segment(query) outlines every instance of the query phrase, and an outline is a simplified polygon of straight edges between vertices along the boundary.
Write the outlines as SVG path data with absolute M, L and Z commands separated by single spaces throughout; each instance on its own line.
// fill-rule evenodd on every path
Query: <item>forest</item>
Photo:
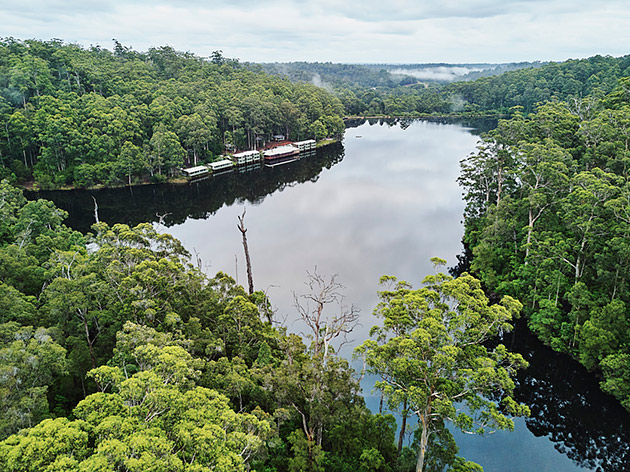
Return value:
M 486 136 L 476 152 L 463 161 L 460 182 L 466 191 L 465 243 L 471 254 L 471 271 L 479 277 L 491 293 L 511 295 L 523 302 L 530 329 L 553 349 L 572 355 L 588 368 L 601 373 L 603 390 L 617 397 L 626 409 L 630 409 L 630 321 L 627 314 L 627 305 L 630 301 L 629 273 L 630 189 L 628 180 L 630 165 L 630 79 L 626 77 L 607 96 L 593 95 L 539 104 L 535 112 L 525 116 L 520 109 L 514 109 L 512 119 L 500 121 L 498 127 Z
M 427 277 L 422 288 L 414 289 L 406 282 L 385 278 L 376 314 L 386 321 L 356 352 L 365 359 L 367 372 L 379 375 L 383 402 L 378 414 L 366 408 L 359 384 L 361 375 L 337 351 L 339 338 L 354 328 L 358 314 L 352 307 L 333 310 L 345 296 L 337 279 L 310 272 L 307 292 L 297 295 L 296 312 L 309 328 L 304 338 L 292 333 L 274 320 L 270 302 L 263 291 L 247 291 L 223 272 L 210 278 L 190 262 L 190 256 L 179 241 L 144 222 L 138 226 L 95 224 L 86 236 L 63 225 L 66 213 L 45 200 L 26 201 L 20 190 L 5 181 L 0 184 L 1 217 L 0 250 L 0 337 L 0 471 L 145 471 L 250 470 L 273 471 L 387 471 L 436 470 L 479 471 L 481 467 L 460 457 L 446 421 L 461 430 L 475 432 L 514 427 L 510 416 L 526 415 L 529 409 L 512 398 L 514 372 L 527 365 L 521 355 L 511 353 L 503 346 L 488 347 L 483 343 L 500 332 L 508 332 L 522 305 L 509 295 L 495 305 L 485 296 L 477 279 L 465 274 L 457 278 L 438 273 Z M 406 426 L 397 433 L 395 412 L 407 420 L 424 419 L 427 426 L 410 446 L 404 444 Z M 437 269 L 445 262 L 435 259 Z
M 0 131 L 0 177 L 19 182 L 33 182 L 39 188 L 88 187 L 96 185 L 115 186 L 148 181 L 158 183 L 178 174 L 181 167 L 217 159 L 227 148 L 241 150 L 258 148 L 278 133 L 294 140 L 342 135 L 344 108 L 338 99 L 323 89 L 307 83 L 294 84 L 285 79 L 246 69 L 236 60 L 225 58 L 218 50 L 208 59 L 176 51 L 167 46 L 149 49 L 146 53 L 135 52 L 116 41 L 112 52 L 97 46 L 86 49 L 59 41 L 16 40 L 10 37 L 0 41 L 0 119 L 4 124 Z
M 626 315 L 630 296 L 630 183 L 630 58 L 596 57 L 508 72 L 499 76 L 443 85 L 395 83 L 379 86 L 339 81 L 330 92 L 301 78 L 294 82 L 224 57 L 220 51 L 205 59 L 164 46 L 141 54 L 116 42 L 112 52 L 99 47 L 86 49 L 59 41 L 0 41 L 0 172 L 0 472 L 9 471 L 341 471 L 479 471 L 483 468 L 459 456 L 452 429 L 474 433 L 513 428 L 512 417 L 527 416 L 528 407 L 513 400 L 514 375 L 528 363 L 495 340 L 512 330 L 514 318 L 524 316 L 531 331 L 552 348 L 573 357 L 602 377 L 601 388 L 630 410 L 630 321 Z M 194 264 L 181 242 L 146 222 L 136 226 L 95 224 L 86 235 L 64 225 L 67 214 L 44 199 L 27 200 L 17 185 L 31 182 L 40 188 L 128 185 L 145 181 L 162 182 L 184 164 L 211 161 L 229 145 L 249 149 L 281 132 L 294 139 L 343 135 L 343 116 L 374 113 L 407 116 L 460 113 L 504 115 L 495 129 L 484 136 L 476 152 L 462 161 L 461 184 L 465 192 L 465 249 L 458 277 L 442 274 L 443 261 L 434 258 L 435 269 L 418 289 L 393 277 L 382 277 L 371 336 L 354 350 L 364 367 L 359 373 L 338 353 L 339 341 L 357 322 L 353 308 L 332 310 L 343 298 L 343 288 L 335 278 L 310 272 L 305 293 L 296 295 L 296 313 L 309 328 L 302 338 L 275 321 L 266 293 L 244 289 L 222 271 L 210 277 Z M 378 413 L 367 409 L 359 384 L 364 374 L 376 375 L 381 404 Z M 411 445 L 404 445 L 404 436 L 413 428 Z M 371 68 L 369 77 L 385 77 Z
M 538 103 L 553 100 L 566 100 L 570 97 L 585 97 L 592 94 L 600 98 L 614 89 L 619 79 L 630 75 L 630 56 L 615 58 L 608 56 L 595 56 L 590 58 L 541 65 L 540 63 L 512 65 L 517 70 L 508 70 L 501 74 L 483 77 L 476 80 L 463 80 L 451 83 L 424 81 L 408 76 L 387 73 L 392 66 L 367 66 L 321 63 L 295 63 L 262 65 L 265 71 L 298 81 L 312 82 L 331 90 L 342 102 L 348 115 L 386 116 L 469 115 L 507 115 L 513 106 L 522 106 L 525 113 L 533 112 Z

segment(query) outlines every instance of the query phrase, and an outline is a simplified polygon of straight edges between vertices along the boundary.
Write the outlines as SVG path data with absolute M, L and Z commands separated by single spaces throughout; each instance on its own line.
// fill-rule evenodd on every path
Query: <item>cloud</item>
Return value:
M 389 73 L 401 75 L 407 75 L 421 79 L 427 80 L 453 81 L 471 72 L 485 70 L 482 68 L 455 66 L 440 66 L 436 67 L 429 67 L 417 69 L 404 69 L 406 68 L 391 69 Z
M 392 0 L 385 2 L 374 0 L 340 2 L 336 0 L 270 0 L 264 3 L 252 0 L 181 1 L 165 0 L 44 1 L 28 0 L 17 2 L 0 0 L 3 15 L 0 19 L 0 30 L 6 36 L 44 39 L 59 38 L 84 45 L 97 44 L 111 49 L 113 38 L 140 51 L 165 44 L 206 57 L 215 49 L 222 49 L 226 56 L 257 62 L 305 60 L 311 61 L 401 63 L 443 62 L 460 63 L 485 62 L 508 62 L 526 60 L 563 60 L 569 57 L 584 57 L 596 54 L 622 55 L 627 53 L 626 45 L 630 43 L 630 11 L 621 0 L 596 2 L 560 0 L 460 0 L 428 1 Z

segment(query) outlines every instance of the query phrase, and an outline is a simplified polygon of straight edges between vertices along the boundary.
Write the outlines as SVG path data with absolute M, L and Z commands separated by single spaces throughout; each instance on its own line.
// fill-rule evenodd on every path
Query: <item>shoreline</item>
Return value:
M 166 184 L 173 185 L 182 185 L 190 183 L 186 177 L 178 176 L 176 177 L 168 178 L 166 181 L 157 183 L 158 182 L 143 181 L 135 182 L 131 184 L 111 185 L 110 186 L 101 184 L 87 187 L 63 186 L 65 187 L 46 189 L 36 188 L 37 184 L 33 181 L 28 181 L 21 184 L 14 184 L 19 188 L 25 191 L 36 193 L 44 191 L 64 191 L 87 190 L 118 189 L 116 188 L 130 188 L 151 185 L 162 185 Z M 326 138 L 317 142 L 316 149 L 340 142 L 342 139 L 334 138 Z

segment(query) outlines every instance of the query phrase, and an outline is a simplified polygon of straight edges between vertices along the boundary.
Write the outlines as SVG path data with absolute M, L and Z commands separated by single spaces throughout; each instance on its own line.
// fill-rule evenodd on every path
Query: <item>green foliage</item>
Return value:
M 29 202 L 5 182 L 2 186 L 6 226 L 0 248 L 4 283 L 0 283 L 1 379 L 0 433 L 3 437 L 22 430 L 1 443 L 0 470 L 200 470 L 211 466 L 216 470 L 288 470 L 290 463 L 299 470 L 306 459 L 317 469 L 348 471 L 362 467 L 385 472 L 395 459 L 393 418 L 373 416 L 364 406 L 354 374 L 346 361 L 336 356 L 328 338 L 321 337 L 316 349 L 306 347 L 300 338 L 272 327 L 270 303 L 261 291 L 250 295 L 225 273 L 209 279 L 188 263 L 189 255 L 179 241 L 147 224 L 136 226 L 97 224 L 86 238 L 70 231 L 60 223 L 66 215 L 44 200 Z M 56 415 L 76 418 L 50 421 L 37 422 Z M 333 316 L 336 329 L 347 327 Z M 33 453 L 40 456 L 37 461 L 27 462 Z M 305 439 L 304 418 L 311 438 Z
M 627 80 L 622 80 L 607 97 L 596 91 L 589 96 L 539 105 L 536 112 L 526 117 L 516 115 L 485 137 L 478 152 L 463 162 L 460 182 L 466 189 L 466 241 L 473 253 L 471 267 L 492 293 L 512 295 L 523 301 L 530 328 L 542 340 L 556 350 L 571 354 L 591 370 L 600 370 L 604 377 L 603 389 L 616 395 L 627 406 L 626 393 L 628 381 L 619 371 L 628 352 L 628 322 L 625 312 L 630 299 L 630 276 L 628 272 L 630 224 L 628 120 L 630 109 L 623 88 Z M 500 148 L 503 156 L 500 163 L 498 151 L 488 152 Z
M 139 53 L 114 42 L 113 53 L 99 47 L 87 49 L 57 41 L 22 41 L 8 39 L 0 41 L 0 73 L 7 79 L 0 84 L 0 116 L 7 125 L 2 132 L 6 134 L 0 142 L 0 176 L 23 180 L 32 177 L 41 188 L 56 188 L 68 185 L 80 186 L 132 184 L 134 180 L 164 181 L 177 173 L 180 167 L 206 161 L 223 152 L 223 139 L 228 131 L 239 149 L 254 149 L 258 140 L 269 141 L 274 134 L 284 134 L 295 140 L 315 137 L 310 128 L 313 121 L 322 120 L 325 135 L 339 135 L 343 129 L 343 106 L 339 100 L 324 90 L 308 84 L 293 84 L 287 80 L 243 68 L 237 61 L 218 55 L 208 61 L 189 53 L 178 52 L 169 47 L 152 48 L 146 53 Z
M 456 279 L 440 273 L 424 278 L 424 287 L 414 291 L 407 282 L 398 282 L 392 277 L 383 277 L 382 283 L 394 286 L 379 293 L 381 300 L 374 313 L 383 318 L 383 326 L 373 326 L 370 333 L 376 340 L 367 340 L 355 350 L 357 354 L 364 356 L 368 371 L 381 376 L 374 386 L 385 396 L 389 408 L 394 411 L 409 412 L 418 418 L 420 433 L 417 470 L 425 470 L 425 453 L 432 454 L 430 439 L 434 444 L 451 441 L 449 432 L 444 427 L 444 421 L 451 421 L 454 426 L 463 431 L 482 434 L 494 429 L 513 429 L 513 423 L 507 415 L 520 416 L 529 414 L 528 408 L 515 402 L 511 396 L 515 384 L 511 378 L 517 370 L 528 365 L 521 355 L 511 353 L 501 344 L 490 350 L 485 344 L 489 339 L 511 330 L 511 320 L 520 312 L 521 304 L 509 296 L 504 297 L 499 304 L 490 305 L 478 280 L 465 273 Z M 436 259 L 435 264 L 444 262 Z
M 270 73 L 289 78 L 294 82 L 311 82 L 332 90 L 343 104 L 348 115 L 377 115 L 414 116 L 432 114 L 469 114 L 474 116 L 486 113 L 510 115 L 516 107 L 528 114 L 534 111 L 539 103 L 555 99 L 564 100 L 591 95 L 598 96 L 615 91 L 610 100 L 627 100 L 627 88 L 617 87 L 617 81 L 628 74 L 629 56 L 619 58 L 595 56 L 587 59 L 571 60 L 560 63 L 524 63 L 503 65 L 468 74 L 459 81 L 451 83 L 433 83 L 428 79 L 421 80 L 404 74 L 405 69 L 419 69 L 436 65 L 413 64 L 396 66 L 403 74 L 391 74 L 392 65 L 360 65 L 300 62 L 277 64 L 263 64 L 262 69 Z M 262 66 L 250 65 L 250 69 L 257 70 Z
M 53 340 L 50 331 L 43 328 L 23 327 L 14 322 L 0 324 L 0 375 L 0 438 L 4 438 L 20 429 L 32 426 L 48 416 L 49 408 L 47 397 L 48 384 L 56 377 L 66 373 L 66 350 Z
M 209 468 L 219 471 L 246 471 L 245 463 L 260 446 L 269 429 L 267 421 L 250 414 L 237 414 L 229 408 L 226 398 L 214 391 L 198 387 L 183 392 L 174 384 L 164 383 L 168 379 L 150 371 L 139 373 L 120 384 L 120 394 L 97 393 L 89 396 L 78 405 L 74 413 L 78 419 L 70 422 L 66 419 L 48 420 L 18 436 L 13 436 L 0 444 L 0 449 L 5 453 L 0 461 L 0 469 L 32 471 L 47 470 L 62 470 L 60 464 L 71 465 L 77 470 L 182 471 L 195 471 Z

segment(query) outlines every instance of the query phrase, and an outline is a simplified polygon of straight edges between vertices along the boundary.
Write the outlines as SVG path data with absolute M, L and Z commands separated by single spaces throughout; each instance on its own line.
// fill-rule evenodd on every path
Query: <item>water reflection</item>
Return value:
M 463 201 L 455 180 L 459 172 L 458 162 L 474 149 L 478 133 L 494 124 L 475 123 L 476 131 L 447 121 L 371 120 L 349 124 L 344 143 L 320 149 L 315 156 L 271 169 L 263 168 L 242 173 L 234 172 L 197 183 L 174 186 L 165 185 L 94 191 L 29 193 L 28 198 L 47 197 L 70 213 L 69 225 L 86 232 L 94 220 L 92 194 L 97 198 L 100 219 L 111 224 L 119 222 L 130 224 L 161 221 L 174 234 L 212 266 L 209 273 L 224 270 L 238 277 L 238 260 L 243 254 L 235 220 L 246 203 L 248 233 L 256 287 L 268 290 L 281 318 L 285 315 L 291 328 L 292 290 L 299 291 L 306 270 L 318 265 L 323 274 L 338 273 L 347 290 L 348 301 L 362 308 L 362 325 L 354 334 L 356 340 L 365 339 L 370 326 L 376 322 L 370 314 L 377 301 L 378 277 L 387 273 L 418 285 L 423 275 L 432 271 L 428 258 L 439 255 L 454 264 L 461 248 Z M 564 356 L 554 353 L 520 330 L 510 340 L 513 349 L 523 353 L 532 365 L 518 380 L 517 399 L 532 406 L 532 417 L 517 424 L 516 433 L 498 433 L 487 438 L 458 437 L 462 455 L 483 464 L 486 471 L 573 471 L 585 469 L 617 472 L 630 469 L 628 454 L 630 417 L 614 400 L 600 392 L 596 379 Z
M 468 129 L 471 134 L 477 136 L 496 128 L 498 119 L 492 118 L 485 118 L 438 117 L 423 119 L 423 121 L 430 123 L 449 125 L 457 125 Z M 365 124 L 372 126 L 377 125 L 391 127 L 398 127 L 405 130 L 413 124 L 421 120 L 414 118 L 358 118 L 347 120 L 345 123 L 347 129 L 357 128 Z
M 613 397 L 603 394 L 599 387 L 598 379 L 573 360 L 544 346 L 521 325 L 514 333 L 512 340 L 512 349 L 522 353 L 531 365 L 528 369 L 520 373 L 516 390 L 517 399 L 531 406 L 531 416 L 526 421 L 527 427 L 535 436 L 548 436 L 558 451 L 564 453 L 582 467 L 610 472 L 621 472 L 630 470 L 630 415 Z
M 316 154 L 296 161 L 272 168 L 262 166 L 241 172 L 239 168 L 231 172 L 188 184 L 172 185 L 149 185 L 115 189 L 29 192 L 25 194 L 29 199 L 42 198 L 52 200 L 57 206 L 69 212 L 66 224 L 84 233 L 88 231 L 94 222 L 94 202 L 92 196 L 97 199 L 99 219 L 109 224 L 124 223 L 133 226 L 143 222 L 160 222 L 167 227 L 184 223 L 188 218 L 197 219 L 207 219 L 222 207 L 247 202 L 251 204 L 259 204 L 269 195 L 295 185 L 309 181 L 315 182 L 323 169 L 329 169 L 344 159 L 344 148 L 340 142 L 318 149 Z

